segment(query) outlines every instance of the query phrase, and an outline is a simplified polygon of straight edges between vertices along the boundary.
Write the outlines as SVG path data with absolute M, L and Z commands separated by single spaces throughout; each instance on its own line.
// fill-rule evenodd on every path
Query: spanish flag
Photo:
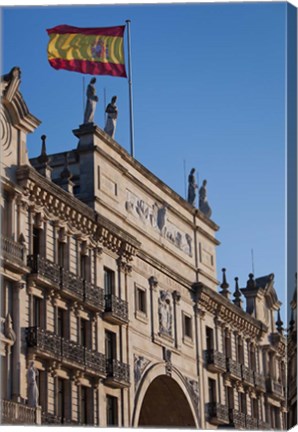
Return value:
M 109 75 L 121 77 L 126 77 L 123 42 L 123 37 L 125 26 L 98 28 L 81 28 L 65 25 L 60 25 L 47 30 L 50 39 L 48 46 L 48 59 L 51 66 L 56 69 L 64 69 L 92 75 Z

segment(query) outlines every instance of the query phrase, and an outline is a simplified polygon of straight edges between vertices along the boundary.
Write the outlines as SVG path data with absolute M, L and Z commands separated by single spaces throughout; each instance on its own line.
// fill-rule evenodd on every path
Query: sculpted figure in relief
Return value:
M 159 323 L 160 333 L 166 334 L 170 336 L 172 335 L 172 315 L 171 298 L 169 293 L 165 291 L 160 291 L 160 296 L 158 301 Z

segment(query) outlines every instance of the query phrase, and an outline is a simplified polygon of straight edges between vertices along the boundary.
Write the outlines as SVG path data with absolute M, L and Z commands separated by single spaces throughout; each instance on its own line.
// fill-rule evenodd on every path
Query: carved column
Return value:
M 150 306 L 151 320 L 150 318 L 151 324 L 151 336 L 153 340 L 154 338 L 155 331 L 155 327 L 154 318 L 155 318 L 154 313 L 154 292 L 158 291 L 157 290 L 158 282 L 156 277 L 152 276 L 148 279 L 150 290 Z
M 180 348 L 178 344 L 178 340 L 177 323 L 177 309 L 179 306 L 181 295 L 176 289 L 172 294 L 174 307 L 174 332 L 175 348 Z M 181 332 L 181 324 L 179 327 L 179 328 Z M 180 336 L 179 340 L 181 340 L 181 334 L 180 332 Z

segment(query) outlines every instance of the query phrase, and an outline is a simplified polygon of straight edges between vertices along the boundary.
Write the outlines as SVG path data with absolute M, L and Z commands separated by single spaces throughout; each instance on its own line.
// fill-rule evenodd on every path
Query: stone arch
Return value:
M 170 375 L 165 373 L 165 362 L 154 365 L 148 368 L 143 377 L 138 387 L 135 399 L 132 422 L 132 427 L 142 427 L 146 426 L 153 427 L 184 427 L 199 428 L 199 424 L 198 415 L 191 396 L 188 390 L 186 380 L 176 367 L 172 367 Z M 161 419 L 160 413 L 163 414 Z

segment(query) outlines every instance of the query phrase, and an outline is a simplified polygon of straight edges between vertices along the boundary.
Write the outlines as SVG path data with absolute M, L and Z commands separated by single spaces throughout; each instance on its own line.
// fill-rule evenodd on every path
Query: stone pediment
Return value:
M 12 125 L 29 133 L 34 131 L 38 127 L 41 122 L 29 112 L 27 105 L 24 100 L 22 95 L 19 91 L 19 87 L 21 82 L 21 72 L 19 67 L 13 67 L 9 73 L 2 76 L 1 79 L 1 93 L 2 103 L 7 113 L 9 118 Z

